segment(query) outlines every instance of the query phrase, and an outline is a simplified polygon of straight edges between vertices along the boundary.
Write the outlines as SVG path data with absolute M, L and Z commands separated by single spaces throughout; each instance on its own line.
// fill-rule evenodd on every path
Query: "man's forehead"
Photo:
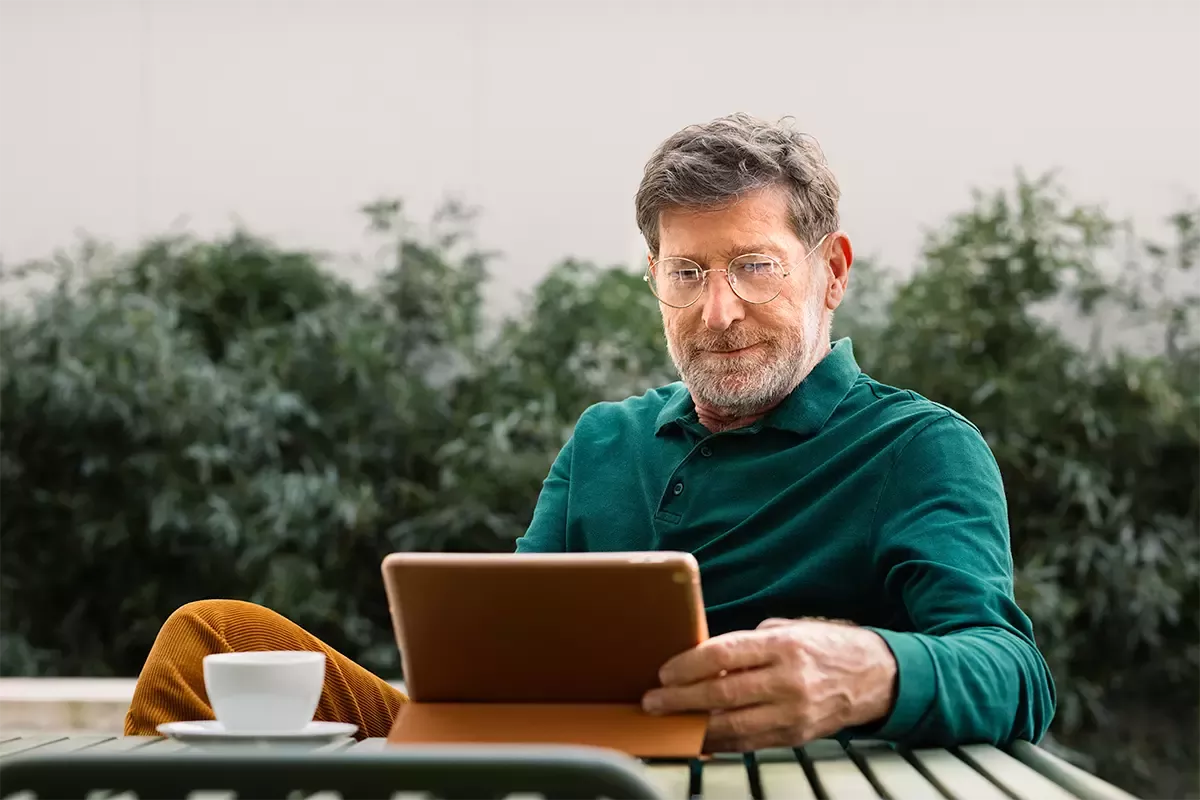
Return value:
M 687 257 L 693 259 L 729 259 L 740 255 L 756 253 L 782 257 L 797 245 L 798 241 L 787 223 L 744 226 L 706 225 L 701 223 L 695 225 L 663 227 L 660 236 L 661 256 Z
M 790 213 L 786 194 L 773 188 L 747 194 L 721 205 L 704 207 L 675 207 L 664 209 L 659 220 L 661 255 L 695 256 L 731 258 L 746 253 L 765 253 L 771 255 L 784 253 L 798 242 L 792 229 Z

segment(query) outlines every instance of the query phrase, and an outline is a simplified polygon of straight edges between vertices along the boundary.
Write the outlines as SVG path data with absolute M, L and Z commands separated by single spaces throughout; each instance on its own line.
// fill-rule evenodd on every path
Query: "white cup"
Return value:
M 323 689 L 326 661 L 324 653 L 305 651 L 256 651 L 250 652 L 211 654 L 203 658 L 205 687 L 215 716 L 226 730 L 234 732 L 286 732 L 300 730 L 312 721 Z

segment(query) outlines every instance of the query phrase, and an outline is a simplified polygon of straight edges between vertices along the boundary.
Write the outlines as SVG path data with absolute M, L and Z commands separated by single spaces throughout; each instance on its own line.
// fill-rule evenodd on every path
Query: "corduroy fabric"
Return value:
M 138 679 L 124 727 L 124 735 L 158 735 L 157 726 L 165 722 L 215 719 L 204 686 L 202 657 L 215 653 L 279 650 L 322 651 L 326 657 L 325 685 L 314 720 L 356 723 L 358 739 L 386 736 L 401 705 L 408 700 L 404 694 L 276 612 L 252 603 L 230 600 L 205 600 L 186 604 L 173 613 L 162 626 Z

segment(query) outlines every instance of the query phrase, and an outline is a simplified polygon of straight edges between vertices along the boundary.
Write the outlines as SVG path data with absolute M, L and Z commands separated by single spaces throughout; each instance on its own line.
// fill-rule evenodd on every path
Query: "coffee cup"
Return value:
M 204 681 L 210 704 L 217 720 L 227 731 L 276 733 L 301 730 L 312 721 L 323 689 L 326 661 L 324 653 L 313 651 L 254 651 L 246 652 L 211 654 L 203 659 Z

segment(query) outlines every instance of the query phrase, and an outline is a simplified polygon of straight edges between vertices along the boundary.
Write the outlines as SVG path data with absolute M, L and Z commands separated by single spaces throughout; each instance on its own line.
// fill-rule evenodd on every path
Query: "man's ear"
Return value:
M 849 237 L 840 230 L 830 235 L 830 243 L 826 263 L 830 273 L 830 280 L 826 289 L 825 305 L 828 310 L 833 311 L 839 306 L 844 299 L 848 286 L 853 259 L 853 249 Z

